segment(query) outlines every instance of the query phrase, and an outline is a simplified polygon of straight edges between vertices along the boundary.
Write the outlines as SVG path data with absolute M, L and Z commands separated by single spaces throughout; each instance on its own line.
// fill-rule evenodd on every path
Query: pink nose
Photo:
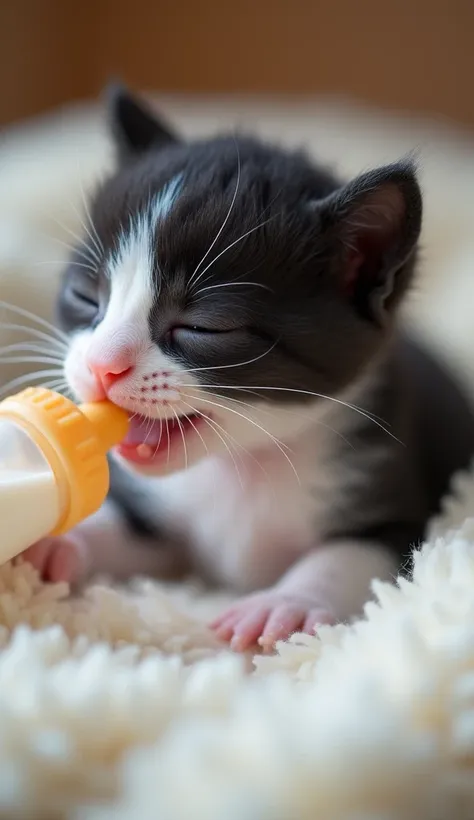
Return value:
M 133 371 L 133 365 L 128 357 L 104 361 L 89 360 L 88 364 L 89 368 L 103 387 L 106 392 L 118 381 Z

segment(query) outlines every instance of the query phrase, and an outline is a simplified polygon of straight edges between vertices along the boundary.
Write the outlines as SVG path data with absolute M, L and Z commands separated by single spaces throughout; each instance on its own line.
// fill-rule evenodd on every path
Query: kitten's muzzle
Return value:
M 96 380 L 103 390 L 106 396 L 112 387 L 120 380 L 130 375 L 133 370 L 133 365 L 126 357 L 122 361 L 116 360 L 102 361 L 89 360 L 87 363 L 89 369 L 94 376 Z

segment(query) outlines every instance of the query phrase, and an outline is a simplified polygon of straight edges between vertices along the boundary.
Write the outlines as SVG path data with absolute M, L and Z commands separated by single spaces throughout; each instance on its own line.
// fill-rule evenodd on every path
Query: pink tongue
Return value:
M 146 441 L 146 444 L 155 449 L 159 444 L 162 436 L 163 426 L 161 420 L 157 419 L 153 420 L 140 416 L 136 416 L 130 419 L 128 432 L 122 444 L 128 446 L 138 446 Z

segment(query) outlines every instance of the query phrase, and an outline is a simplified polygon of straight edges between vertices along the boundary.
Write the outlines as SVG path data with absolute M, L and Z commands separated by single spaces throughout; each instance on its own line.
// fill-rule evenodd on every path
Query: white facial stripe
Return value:
M 152 222 L 155 226 L 166 218 L 175 204 L 181 190 L 183 179 L 182 173 L 175 176 L 155 197 L 151 205 L 150 212 Z
M 123 232 L 119 239 L 118 251 L 110 257 L 106 270 L 108 276 L 112 279 L 117 276 L 130 254 L 139 255 L 147 263 L 150 275 L 153 263 L 154 250 L 152 246 L 151 239 L 158 225 L 167 217 L 175 203 L 181 189 L 183 174 L 179 174 L 172 179 L 150 202 L 145 210 L 130 219 L 129 230 Z
M 147 219 L 141 218 L 135 222 L 128 234 L 121 237 L 117 254 L 109 263 L 109 270 L 111 282 L 111 292 L 105 316 L 95 333 L 95 337 L 104 344 L 110 336 L 123 335 L 123 331 L 127 328 L 127 335 L 139 336 L 143 338 L 144 333 L 148 338 L 148 314 L 153 300 L 152 273 L 153 260 L 150 239 L 150 226 Z M 137 337 L 134 341 L 140 341 Z
M 129 230 L 123 233 L 119 240 L 117 252 L 110 257 L 107 267 L 108 275 L 111 282 L 111 293 L 105 317 L 95 334 L 97 341 L 108 346 L 113 341 L 114 345 L 123 340 L 128 344 L 148 346 L 150 342 L 148 328 L 148 315 L 154 298 L 152 273 L 155 262 L 155 252 L 153 240 L 157 225 L 164 220 L 171 210 L 175 203 L 182 185 L 182 173 L 173 178 L 153 199 L 146 210 L 130 220 Z

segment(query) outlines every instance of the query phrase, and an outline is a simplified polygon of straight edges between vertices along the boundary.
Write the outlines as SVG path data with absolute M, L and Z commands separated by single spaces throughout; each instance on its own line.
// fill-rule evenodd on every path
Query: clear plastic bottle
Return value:
M 29 388 L 23 392 L 0 403 L 0 564 L 9 560 L 43 537 L 64 533 L 96 511 L 104 501 L 109 487 L 108 450 L 126 437 L 128 417 L 126 412 L 107 401 L 77 406 L 61 395 L 43 388 Z

